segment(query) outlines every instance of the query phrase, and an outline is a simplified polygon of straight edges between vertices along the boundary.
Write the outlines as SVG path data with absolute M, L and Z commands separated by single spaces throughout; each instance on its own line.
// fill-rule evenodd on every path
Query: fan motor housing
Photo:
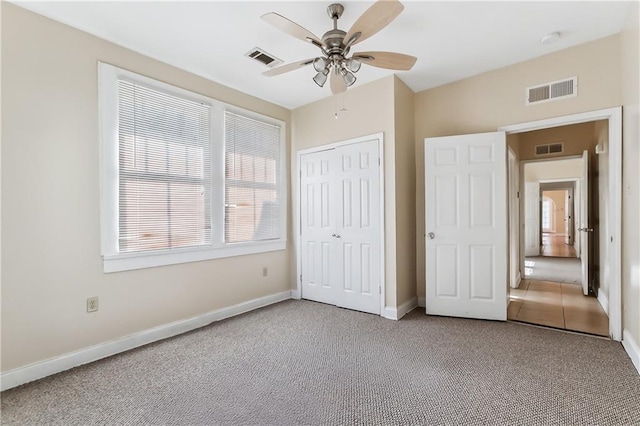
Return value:
M 337 29 L 333 29 L 325 33 L 322 38 L 322 42 L 324 43 L 326 52 L 331 55 L 332 54 L 343 53 L 344 45 L 343 43 L 346 32 L 342 30 Z

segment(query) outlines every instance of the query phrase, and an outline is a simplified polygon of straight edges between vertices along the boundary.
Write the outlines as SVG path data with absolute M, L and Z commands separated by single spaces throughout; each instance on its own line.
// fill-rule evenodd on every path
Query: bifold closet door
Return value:
M 302 297 L 351 309 L 380 314 L 381 219 L 380 214 L 380 173 L 378 139 L 346 145 L 329 150 L 301 155 L 301 239 Z

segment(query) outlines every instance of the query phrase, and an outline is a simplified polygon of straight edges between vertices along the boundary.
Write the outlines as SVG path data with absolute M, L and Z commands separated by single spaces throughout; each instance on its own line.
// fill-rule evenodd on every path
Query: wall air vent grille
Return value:
M 535 146 L 535 155 L 540 156 L 563 153 L 563 143 L 561 142 L 559 143 L 555 143 Z
M 255 60 L 271 68 L 272 68 L 282 63 L 283 61 L 257 47 L 252 49 L 245 54 L 245 56 Z
M 548 102 L 570 97 L 574 97 L 577 96 L 577 77 L 572 77 L 572 78 L 551 82 L 526 88 L 526 105 L 529 105 Z

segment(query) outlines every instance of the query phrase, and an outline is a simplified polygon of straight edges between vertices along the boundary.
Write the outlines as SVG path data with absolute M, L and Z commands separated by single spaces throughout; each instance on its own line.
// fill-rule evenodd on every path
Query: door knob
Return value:
M 435 238 L 435 234 L 433 232 L 429 232 L 427 235 L 429 239 L 433 239 Z

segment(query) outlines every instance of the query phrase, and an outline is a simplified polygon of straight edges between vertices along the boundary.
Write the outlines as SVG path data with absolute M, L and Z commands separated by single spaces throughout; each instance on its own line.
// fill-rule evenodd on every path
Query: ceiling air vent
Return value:
M 577 77 L 572 77 L 572 78 L 551 82 L 526 88 L 526 105 L 536 104 L 553 101 L 565 98 L 577 96 Z
M 259 62 L 269 67 L 273 67 L 282 63 L 283 61 L 270 54 L 266 52 L 262 49 L 255 47 L 244 55 Z
M 563 143 L 562 142 L 558 143 L 555 143 L 543 145 L 539 145 L 535 146 L 535 155 L 537 156 L 554 154 L 563 153 Z

